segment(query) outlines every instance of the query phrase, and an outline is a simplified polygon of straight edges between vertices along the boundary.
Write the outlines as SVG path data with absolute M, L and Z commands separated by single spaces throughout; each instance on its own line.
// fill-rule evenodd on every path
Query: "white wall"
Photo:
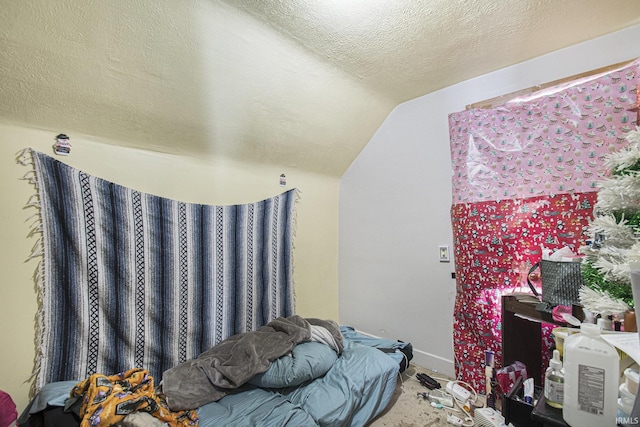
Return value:
M 339 241 L 339 299 L 340 321 L 368 334 L 413 342 L 416 364 L 450 375 L 454 374 L 452 330 L 455 281 L 450 278 L 455 264 L 438 262 L 438 245 L 449 245 L 453 251 L 452 231 L 450 219 L 451 197 L 451 171 L 449 145 L 448 114 L 463 110 L 468 104 L 627 60 L 640 57 L 640 25 L 599 38 L 440 90 L 400 105 L 391 113 L 363 151 L 342 178 L 340 184 Z

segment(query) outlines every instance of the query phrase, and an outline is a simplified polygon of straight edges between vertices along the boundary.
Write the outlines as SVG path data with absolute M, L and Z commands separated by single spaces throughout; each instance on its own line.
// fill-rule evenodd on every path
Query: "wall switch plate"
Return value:
M 439 246 L 439 261 L 442 262 L 450 262 L 449 250 L 449 246 L 444 245 L 446 246 Z

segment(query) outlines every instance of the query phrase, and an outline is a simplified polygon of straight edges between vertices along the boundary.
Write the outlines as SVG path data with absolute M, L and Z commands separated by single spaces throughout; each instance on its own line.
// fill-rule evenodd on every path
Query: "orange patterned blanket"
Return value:
M 170 411 L 162 397 L 155 392 L 153 377 L 146 370 L 135 368 L 121 373 L 109 376 L 101 374 L 94 374 L 77 384 L 71 391 L 71 398 L 82 398 L 82 403 L 80 409 L 81 427 L 90 427 L 102 425 L 114 425 L 120 422 L 128 415 L 140 412 L 145 412 L 172 427 L 194 427 L 198 425 L 198 419 L 196 411 Z

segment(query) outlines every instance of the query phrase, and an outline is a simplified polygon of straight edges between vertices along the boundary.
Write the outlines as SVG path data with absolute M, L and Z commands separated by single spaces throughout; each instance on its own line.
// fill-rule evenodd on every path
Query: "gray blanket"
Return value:
M 235 335 L 226 339 L 197 357 L 164 372 L 161 386 L 171 410 L 193 409 L 210 402 L 217 401 L 243 384 L 255 375 L 266 371 L 274 360 L 290 352 L 296 344 L 311 340 L 311 324 L 324 327 L 333 335 L 339 346 L 338 353 L 342 352 L 342 336 L 338 326 L 335 322 L 316 319 L 306 319 L 295 315 L 287 318 L 280 317 L 253 331 Z

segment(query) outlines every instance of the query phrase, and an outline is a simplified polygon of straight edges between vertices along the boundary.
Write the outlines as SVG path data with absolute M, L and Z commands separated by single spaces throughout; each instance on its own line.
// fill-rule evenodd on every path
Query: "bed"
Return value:
M 412 356 L 411 344 L 363 335 L 350 326 L 339 326 L 339 332 L 342 338 L 342 349 L 339 354 L 330 346 L 319 341 L 305 340 L 295 345 L 290 352 L 274 360 L 264 372 L 255 375 L 246 382 L 217 400 L 209 402 L 194 408 L 197 415 L 197 425 L 203 427 L 232 426 L 236 427 L 273 426 L 299 427 L 304 426 L 365 426 L 378 416 L 391 402 L 398 383 L 398 374 L 407 366 Z M 17 423 L 21 427 L 43 426 L 48 427 L 75 426 L 80 425 L 78 405 L 70 396 L 73 389 L 81 380 L 59 381 L 45 385 L 22 413 Z M 144 425 L 152 426 L 156 419 L 145 419 L 138 425 L 133 417 L 146 411 L 140 410 L 123 417 L 119 425 L 128 426 Z

